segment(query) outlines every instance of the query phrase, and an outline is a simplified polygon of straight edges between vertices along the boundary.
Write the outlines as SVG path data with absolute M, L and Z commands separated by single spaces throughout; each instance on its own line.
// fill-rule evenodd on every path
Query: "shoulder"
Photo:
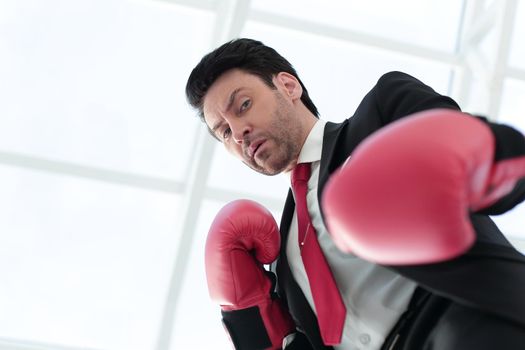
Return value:
M 412 85 L 413 84 L 418 84 L 425 85 L 421 81 L 414 77 L 406 73 L 399 71 L 391 71 L 382 75 L 378 80 L 376 84 L 376 87 L 381 89 L 385 88 L 389 89 L 393 88 L 397 86 L 403 86 L 408 84 Z

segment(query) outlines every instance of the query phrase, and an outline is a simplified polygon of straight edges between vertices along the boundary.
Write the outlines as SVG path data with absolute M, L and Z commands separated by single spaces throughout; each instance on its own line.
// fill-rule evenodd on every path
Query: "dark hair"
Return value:
M 203 106 L 203 99 L 211 85 L 224 73 L 229 70 L 236 68 L 255 75 L 261 78 L 265 84 L 274 89 L 273 76 L 281 72 L 286 72 L 293 75 L 298 80 L 301 85 L 303 90 L 301 99 L 305 106 L 318 118 L 319 115 L 316 107 L 309 97 L 307 90 L 291 64 L 283 57 L 272 48 L 265 46 L 262 42 L 251 39 L 241 38 L 227 42 L 203 57 L 193 70 L 188 79 L 186 87 L 186 96 L 189 103 L 192 107 L 198 109 L 200 118 L 204 121 Z

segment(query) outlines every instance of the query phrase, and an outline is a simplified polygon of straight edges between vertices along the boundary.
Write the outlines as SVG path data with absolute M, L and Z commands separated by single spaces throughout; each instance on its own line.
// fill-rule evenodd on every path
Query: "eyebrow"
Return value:
M 232 106 L 234 101 L 237 94 L 242 88 L 236 88 L 230 95 L 228 101 L 227 106 L 226 104 L 225 112 L 227 112 Z
M 216 130 L 220 128 L 223 123 L 222 121 L 219 121 L 210 129 L 213 135 L 216 136 Z
M 225 112 L 227 112 L 232 106 L 236 96 L 241 89 L 242 91 L 242 88 L 236 88 L 230 95 L 228 99 L 227 106 L 226 104 Z M 216 135 L 216 130 L 218 129 L 224 124 L 222 120 L 221 120 L 214 124 L 211 130 L 214 135 Z

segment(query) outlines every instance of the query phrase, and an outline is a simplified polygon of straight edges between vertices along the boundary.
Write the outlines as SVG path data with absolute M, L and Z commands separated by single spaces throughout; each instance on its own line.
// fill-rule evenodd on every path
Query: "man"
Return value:
M 186 88 L 188 102 L 198 110 L 210 133 L 224 145 L 226 149 L 255 171 L 267 175 L 283 173 L 292 176 L 301 164 L 308 163 L 312 174 L 307 179 L 306 202 L 308 214 L 306 231 L 297 216 L 304 216 L 296 205 L 298 193 L 289 192 L 280 224 L 281 242 L 279 258 L 271 267 L 277 276 L 277 292 L 293 319 L 297 332 L 285 337 L 284 344 L 295 342 L 297 348 L 336 349 L 516 349 L 525 343 L 525 307 L 522 300 L 525 290 L 525 258 L 513 248 L 486 214 L 496 214 L 510 209 L 525 198 L 525 178 L 516 182 L 512 189 L 497 201 L 470 216 L 476 234 L 474 247 L 453 259 L 429 263 L 380 265 L 338 250 L 325 225 L 325 209 L 321 201 L 327 181 L 365 138 L 388 124 L 418 112 L 437 108 L 459 111 L 459 107 L 451 98 L 440 95 L 413 77 L 399 72 L 386 73 L 365 97 L 351 118 L 339 124 L 322 121 L 304 86 L 293 67 L 274 50 L 255 40 L 239 39 L 225 44 L 205 56 L 191 73 Z M 257 335 L 244 336 L 255 327 L 264 328 L 278 339 L 289 332 L 286 325 L 279 333 L 267 330 L 272 319 L 278 319 L 287 325 L 288 321 L 282 312 L 262 311 L 253 317 L 241 313 L 248 309 L 232 302 L 233 307 L 223 308 L 225 324 L 237 348 L 257 348 Z M 316 282 L 305 266 L 309 264 L 302 251 L 307 232 L 314 232 L 323 255 L 329 269 L 322 273 L 335 282 L 337 291 L 338 306 L 325 306 L 317 298 L 319 285 L 326 282 Z M 512 134 L 514 140 L 505 157 L 520 157 L 525 155 L 525 140 L 514 131 L 484 121 L 486 128 L 499 135 L 498 142 Z M 342 308 L 344 323 L 334 320 Z M 320 316 L 321 309 L 327 307 L 329 315 Z M 337 331 L 331 330 L 335 323 L 341 323 Z M 254 317 L 265 322 L 253 322 Z

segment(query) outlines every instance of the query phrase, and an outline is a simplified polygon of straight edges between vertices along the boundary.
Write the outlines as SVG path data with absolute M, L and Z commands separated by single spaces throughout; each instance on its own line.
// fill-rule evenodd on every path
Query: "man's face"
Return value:
M 294 99 L 291 84 L 286 84 L 287 75 L 282 79 L 278 79 L 283 75 L 274 77 L 275 90 L 271 88 L 256 76 L 237 69 L 233 69 L 224 73 L 213 84 L 208 91 L 204 99 L 203 110 L 206 124 L 215 136 L 223 143 L 227 150 L 257 172 L 268 175 L 274 175 L 283 171 L 289 171 L 294 167 L 304 140 L 303 135 L 304 131 L 294 107 Z

